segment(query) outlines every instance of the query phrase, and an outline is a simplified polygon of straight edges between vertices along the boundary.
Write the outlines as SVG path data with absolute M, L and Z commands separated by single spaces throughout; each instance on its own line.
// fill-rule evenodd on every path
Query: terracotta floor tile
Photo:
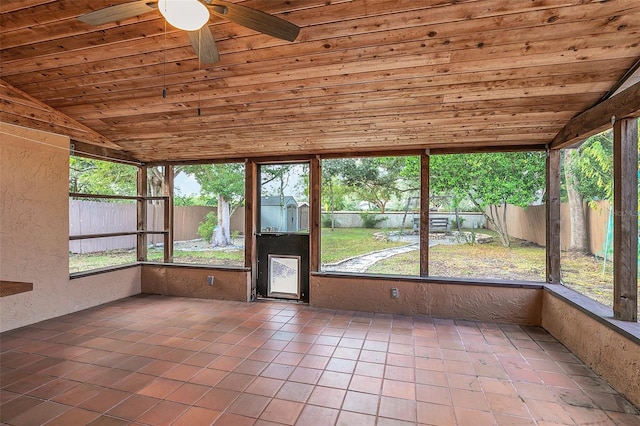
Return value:
M 91 411 L 74 407 L 67 411 L 47 423 L 47 426 L 58 426 L 81 425 L 85 425 L 96 419 L 100 414 L 96 412 Z
M 300 402 L 306 402 L 311 394 L 315 386 L 309 384 L 292 382 L 289 381 L 284 383 L 275 396 L 275 397 L 279 399 Z
M 380 400 L 378 415 L 384 417 L 412 422 L 416 421 L 417 406 L 415 400 L 404 399 L 382 396 Z
M 417 402 L 417 420 L 420 424 L 441 426 L 456 425 L 453 407 L 449 405 L 442 405 L 425 402 Z
M 172 426 L 184 426 L 207 425 L 211 425 L 222 413 L 219 411 L 198 407 L 191 407 L 187 409 L 187 410 L 176 422 L 172 423 Z
M 333 408 L 340 408 L 343 402 L 346 391 L 342 389 L 331 388 L 320 386 L 316 386 L 309 398 L 307 402 L 310 404 L 326 407 Z
M 425 385 L 418 384 L 416 387 L 416 400 L 435 404 L 448 405 L 452 405 L 451 399 L 450 392 L 449 388 L 445 387 L 441 387 L 429 385 Z
M 124 420 L 112 417 L 105 415 L 101 415 L 86 425 L 88 426 L 128 426 L 131 424 Z
M 152 407 L 137 419 L 139 422 L 158 426 L 169 425 L 178 418 L 185 413 L 189 406 L 170 401 L 161 401 Z
M 479 381 L 477 377 L 463 374 L 453 373 L 446 373 L 447 378 L 447 382 L 449 387 L 459 389 L 477 391 L 483 391 Z
M 415 380 L 417 384 L 424 384 L 438 386 L 448 386 L 447 375 L 442 372 L 425 370 L 415 369 Z
M 253 426 L 256 420 L 253 418 L 238 415 L 230 413 L 223 413 L 214 423 L 215 426 Z
M 494 413 L 495 420 L 498 426 L 535 426 L 536 422 L 531 418 L 527 418 L 511 416 L 502 414 Z
M 454 410 L 457 422 L 460 425 L 488 426 L 492 426 L 496 423 L 494 415 L 490 412 L 486 411 L 481 411 L 472 409 L 456 407 Z
M 339 412 L 338 410 L 325 407 L 321 407 L 312 405 L 305 405 L 298 419 L 295 424 L 297 426 L 309 426 L 332 425 L 336 422 Z
M 307 354 L 303 358 L 298 365 L 301 367 L 304 367 L 318 369 L 324 369 L 328 364 L 330 359 L 329 357 L 314 355 Z
M 367 350 L 361 350 L 359 360 L 367 362 L 384 364 L 386 361 L 386 353 L 377 351 Z
M 164 398 L 171 401 L 172 401 L 189 405 L 193 405 L 197 401 L 206 393 L 211 389 L 207 386 L 190 383 L 183 383 L 171 393 Z
M 165 373 L 161 377 L 167 379 L 181 381 L 187 381 L 204 369 L 202 367 L 184 364 L 180 364 Z
M 237 366 L 233 371 L 237 373 L 253 375 L 255 376 L 260 374 L 261 371 L 265 369 L 268 364 L 267 362 L 258 361 L 254 360 L 245 360 Z
M 18 425 L 40 424 L 49 420 L 52 425 L 81 424 L 104 425 L 196 424 L 276 426 L 281 424 L 406 426 L 414 424 L 507 425 L 596 424 L 620 426 L 640 426 L 640 413 L 634 407 L 542 328 L 373 313 L 320 310 L 304 305 L 272 302 L 245 303 L 141 295 L 2 334 L 0 354 L 0 423 Z
M 329 371 L 325 371 L 321 376 L 319 382 L 318 380 L 318 385 L 337 388 L 346 389 L 348 386 L 351 379 L 351 374 Z
M 231 371 L 235 369 L 239 365 L 243 362 L 243 358 L 233 357 L 224 355 L 219 357 L 209 364 L 209 368 L 214 369 L 225 371 Z
M 374 415 L 377 413 L 379 398 L 377 395 L 351 391 L 348 391 L 345 396 L 342 406 L 342 410 L 352 411 L 355 412 Z
M 141 395 L 133 394 L 128 398 L 112 408 L 107 413 L 108 415 L 129 420 L 135 420 L 148 410 L 161 401 L 162 400 Z
M 125 391 L 130 392 L 135 392 L 143 388 L 156 379 L 156 377 L 154 376 L 134 372 L 127 376 L 121 380 L 113 384 L 111 387 L 116 389 Z
M 352 412 L 346 411 L 341 411 L 338 417 L 337 421 L 336 426 L 349 426 L 353 425 L 364 426 L 376 426 L 376 418 L 375 416 Z
M 573 424 L 573 420 L 564 407 L 557 403 L 545 401 L 532 400 L 530 401 L 525 401 L 534 419 L 540 422 L 544 421 L 546 422 L 564 424 Z
M 72 381 L 64 379 L 56 379 L 46 384 L 27 393 L 27 395 L 43 399 L 51 399 L 58 395 L 68 391 L 74 388 L 80 384 L 79 382 Z
M 265 409 L 260 417 L 262 419 L 288 425 L 294 425 L 301 412 L 304 407 L 304 404 L 296 402 L 277 399 L 273 399 Z
M 181 386 L 181 382 L 180 381 L 158 378 L 137 392 L 139 394 L 160 399 L 164 398 Z
M 271 363 L 262 371 L 260 375 L 264 377 L 268 377 L 278 379 L 286 380 L 292 373 L 296 368 L 293 366 L 274 363 Z
M 502 380 L 493 378 L 480 377 L 478 380 L 481 386 L 482 390 L 486 393 L 490 393 L 503 395 L 508 396 L 516 396 L 517 394 L 516 389 L 511 382 L 507 380 Z
M 384 378 L 387 379 L 400 381 L 411 382 L 415 382 L 415 369 L 406 367 L 393 366 L 387 365 L 385 369 Z
M 72 408 L 69 406 L 48 401 L 44 402 L 26 410 L 19 414 L 8 419 L 7 423 L 17 426 L 32 426 L 41 425 L 61 415 Z
M 86 400 L 77 406 L 92 411 L 103 413 L 107 411 L 124 400 L 131 395 L 127 392 L 111 389 L 105 389 L 100 390 L 98 394 Z
M 345 359 L 339 358 L 331 358 L 326 366 L 326 370 L 332 371 L 351 374 L 354 370 L 356 365 L 356 361 L 352 360 Z
M 271 398 L 259 395 L 243 393 L 227 408 L 227 412 L 257 419 L 271 400 Z
M 272 350 L 268 349 L 260 348 L 253 352 L 249 357 L 249 359 L 266 362 L 271 362 L 279 353 L 279 351 Z
M 58 395 L 51 400 L 59 403 L 68 405 L 72 406 L 76 406 L 87 400 L 92 398 L 99 394 L 102 388 L 94 385 L 84 383 L 73 388 L 68 391 Z
M 509 396 L 487 393 L 485 396 L 492 411 L 495 413 L 505 414 L 520 417 L 529 417 L 530 413 L 527 407 L 520 398 L 513 396 Z
M 237 391 L 224 389 L 214 388 L 210 390 L 194 404 L 198 406 L 218 411 L 224 411 L 236 400 L 241 393 Z
M 486 411 L 490 410 L 488 403 L 483 392 L 479 391 L 472 391 L 452 388 L 450 391 L 453 404 L 456 407 L 466 408 L 470 409 Z
M 249 384 L 254 380 L 254 376 L 243 374 L 236 373 L 232 372 L 225 376 L 216 386 L 220 388 L 231 390 L 240 391 L 240 392 L 244 391 Z
M 274 379 L 265 377 L 257 377 L 247 388 L 245 392 L 253 394 L 261 395 L 270 397 L 274 397 L 279 390 L 282 386 L 284 382 L 283 380 Z
M 382 388 L 382 395 L 390 397 L 414 400 L 416 399 L 415 385 L 414 383 L 392 380 L 383 379 Z

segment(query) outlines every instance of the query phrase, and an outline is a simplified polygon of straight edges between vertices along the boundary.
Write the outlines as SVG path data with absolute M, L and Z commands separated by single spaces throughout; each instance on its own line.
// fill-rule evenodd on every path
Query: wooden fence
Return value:
M 541 246 L 545 246 L 545 240 L 546 218 L 544 205 L 531 206 L 524 208 L 507 205 L 507 228 L 510 236 L 535 243 Z M 585 204 L 586 219 L 591 253 L 601 255 L 603 254 L 607 240 L 607 234 L 609 221 L 610 205 L 609 201 L 598 201 L 593 208 Z M 568 203 L 561 203 L 561 250 L 567 250 L 570 243 L 571 229 L 570 212 Z M 503 210 L 499 209 L 500 215 Z M 609 239 L 613 237 L 609 234 Z
M 132 232 L 136 230 L 136 203 L 108 203 L 97 201 L 69 200 L 69 235 L 80 235 L 119 232 Z M 174 241 L 190 240 L 200 238 L 197 232 L 198 224 L 203 221 L 208 212 L 212 211 L 216 213 L 215 207 L 195 206 L 175 206 L 174 211 Z M 119 249 L 131 249 L 136 247 L 136 236 L 122 236 L 120 237 L 98 238 L 70 241 L 69 250 L 73 253 L 87 253 Z M 147 216 L 148 230 L 161 231 L 163 227 L 163 204 L 149 204 Z M 148 243 L 158 243 L 163 241 L 162 235 L 148 235 Z

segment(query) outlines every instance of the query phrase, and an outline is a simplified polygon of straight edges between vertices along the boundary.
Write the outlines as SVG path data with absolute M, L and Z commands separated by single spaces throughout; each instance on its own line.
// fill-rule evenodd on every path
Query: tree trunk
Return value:
M 564 163 L 565 182 L 570 210 L 570 217 L 571 235 L 569 248 L 568 250 L 574 252 L 586 253 L 589 251 L 588 238 L 588 234 L 586 222 L 586 214 L 584 206 L 583 197 L 576 189 L 578 182 L 572 171 L 571 163 L 574 155 L 576 155 L 576 150 L 565 150 Z
M 230 229 L 230 206 L 228 201 L 221 196 L 218 196 L 218 224 L 215 228 L 213 233 L 212 244 L 213 247 L 225 247 L 231 244 Z

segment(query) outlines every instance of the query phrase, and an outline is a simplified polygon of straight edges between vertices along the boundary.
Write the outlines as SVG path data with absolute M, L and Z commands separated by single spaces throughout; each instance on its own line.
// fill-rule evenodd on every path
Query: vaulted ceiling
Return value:
M 208 23 L 221 55 L 219 63 L 201 64 L 185 32 L 168 27 L 157 11 L 117 22 L 92 27 L 76 19 L 82 14 L 128 0 L 15 0 L 0 2 L 0 97 L 3 121 L 69 133 L 73 140 L 118 151 L 141 161 L 173 161 L 421 149 L 486 149 L 527 146 L 535 149 L 550 143 L 573 117 L 599 103 L 634 69 L 640 57 L 640 0 L 231 0 L 288 20 L 302 28 L 294 43 L 270 37 L 217 17 Z

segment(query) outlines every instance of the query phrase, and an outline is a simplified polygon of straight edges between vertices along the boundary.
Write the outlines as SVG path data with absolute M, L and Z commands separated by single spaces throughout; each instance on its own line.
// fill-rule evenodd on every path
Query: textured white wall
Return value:
M 69 280 L 68 263 L 69 236 L 68 181 L 69 141 L 67 137 L 0 123 L 0 280 L 28 282 L 33 283 L 33 291 L 0 298 L 0 331 L 5 331 L 131 295 L 140 293 L 140 267 L 76 280 Z

